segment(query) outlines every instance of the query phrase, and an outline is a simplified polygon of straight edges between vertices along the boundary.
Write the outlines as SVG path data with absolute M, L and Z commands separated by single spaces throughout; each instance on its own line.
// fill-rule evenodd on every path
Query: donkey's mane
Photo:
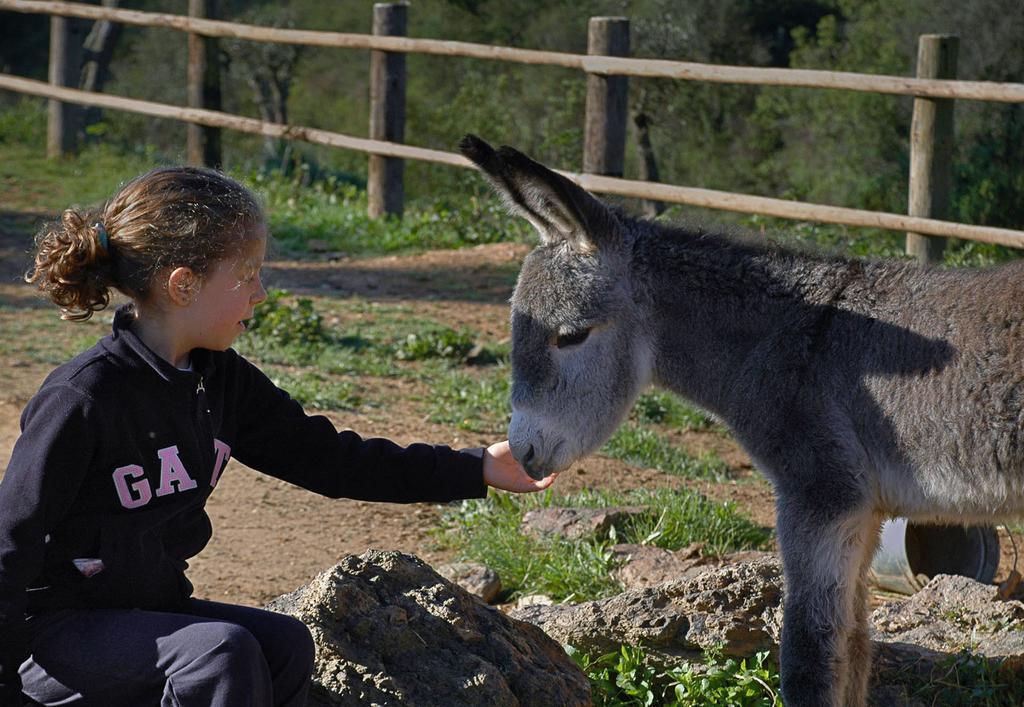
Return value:
M 667 223 L 619 215 L 619 219 L 630 219 L 629 230 L 635 234 L 633 246 L 635 262 L 696 284 L 704 282 L 720 291 L 724 287 L 740 292 L 752 288 L 772 297 L 794 297 L 814 301 L 831 298 L 852 275 L 874 265 L 892 269 L 903 269 L 911 265 L 848 257 L 811 245 L 780 242 L 777 238 L 737 226 L 699 222 L 692 219 Z
M 837 264 L 848 264 L 852 262 L 865 262 L 869 259 L 849 256 L 841 253 L 837 247 L 812 242 L 798 241 L 785 231 L 777 230 L 768 231 L 764 230 L 758 231 L 736 224 L 702 221 L 692 216 L 686 216 L 668 221 L 657 221 L 632 217 L 622 213 L 616 213 L 617 217 L 646 225 L 647 229 L 657 232 L 660 237 L 673 241 L 687 242 L 702 241 L 707 245 L 716 244 L 720 247 L 740 249 L 747 254 L 786 260 L 796 259 Z

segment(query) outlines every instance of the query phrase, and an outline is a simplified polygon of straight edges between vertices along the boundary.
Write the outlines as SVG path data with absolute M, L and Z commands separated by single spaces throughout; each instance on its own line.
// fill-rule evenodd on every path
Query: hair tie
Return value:
M 93 227 L 96 231 L 99 244 L 104 250 L 109 252 L 109 237 L 105 228 L 101 222 L 95 222 Z

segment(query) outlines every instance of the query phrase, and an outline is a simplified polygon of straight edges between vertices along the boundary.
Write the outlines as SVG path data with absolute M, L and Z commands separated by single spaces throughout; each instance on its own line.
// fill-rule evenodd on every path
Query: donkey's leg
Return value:
M 856 570 L 853 610 L 853 623 L 848 640 L 848 654 L 849 672 L 843 704 L 856 706 L 866 704 L 872 664 L 872 648 L 868 623 L 869 605 L 869 596 L 867 574 L 878 546 L 881 517 L 874 516 L 864 532 L 866 536 L 858 566 Z
M 820 504 L 779 498 L 778 535 L 785 569 L 786 589 L 780 658 L 781 664 L 783 700 L 787 707 L 859 707 L 863 704 L 862 689 L 857 688 L 848 693 L 851 658 L 864 661 L 863 637 L 854 635 L 857 580 L 868 545 L 872 545 L 873 513 L 867 508 L 851 508 L 845 512 L 823 515 Z M 858 666 L 854 671 L 857 680 L 863 681 L 867 670 Z M 862 701 L 847 703 L 847 694 Z M 851 639 L 856 647 L 855 655 L 850 655 Z

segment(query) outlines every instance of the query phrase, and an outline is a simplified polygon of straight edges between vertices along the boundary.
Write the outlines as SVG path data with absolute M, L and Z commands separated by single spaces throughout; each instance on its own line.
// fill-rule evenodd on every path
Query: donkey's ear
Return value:
M 580 252 L 590 252 L 617 244 L 621 239 L 618 221 L 614 214 L 597 199 L 568 179 L 538 163 L 511 147 L 503 146 L 496 150 L 476 135 L 466 135 L 459 143 L 460 151 L 479 167 L 513 212 L 527 219 L 536 229 L 545 244 L 564 241 Z

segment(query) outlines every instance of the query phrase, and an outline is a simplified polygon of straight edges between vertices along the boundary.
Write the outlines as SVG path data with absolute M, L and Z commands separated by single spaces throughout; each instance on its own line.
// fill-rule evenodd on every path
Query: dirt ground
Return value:
M 326 499 L 250 470 L 232 460 L 207 506 L 215 529 L 211 544 L 191 562 L 189 573 L 199 597 L 258 606 L 301 585 L 345 555 L 360 553 L 371 547 L 415 553 L 433 565 L 451 559 L 428 535 L 443 509 L 433 504 L 402 505 Z M 297 292 L 344 298 L 355 297 L 407 306 L 417 315 L 434 318 L 455 328 L 468 327 L 495 341 L 508 336 L 509 277 L 498 276 L 519 263 L 529 248 L 522 245 L 498 244 L 455 251 L 433 252 L 412 256 L 318 262 L 273 260 L 267 263 L 266 284 Z M 774 524 L 773 496 L 767 484 L 754 472 L 748 458 L 729 438 L 717 433 L 685 433 L 678 440 L 694 452 L 713 450 L 727 461 L 738 478 L 728 483 L 682 482 L 676 477 L 598 456 L 580 462 L 561 476 L 556 485 L 562 492 L 587 488 L 624 489 L 685 483 L 717 500 L 733 500 L 752 520 L 767 527 Z M 457 446 L 481 446 L 495 440 L 432 423 L 413 410 L 368 408 L 364 411 L 328 414 L 339 427 L 353 429 L 365 436 L 385 436 L 402 443 L 426 441 Z M 28 263 L 24 226 L 41 215 L 0 213 L 0 302 L 16 306 L 37 306 L 30 288 L 18 281 Z M 20 410 L 50 367 L 10 359 L 0 355 L 0 366 L 23 369 L 12 388 L 0 391 L 0 472 L 5 469 L 17 435 Z M 1013 559 L 1004 538 L 1006 558 L 999 574 L 1005 574 Z

